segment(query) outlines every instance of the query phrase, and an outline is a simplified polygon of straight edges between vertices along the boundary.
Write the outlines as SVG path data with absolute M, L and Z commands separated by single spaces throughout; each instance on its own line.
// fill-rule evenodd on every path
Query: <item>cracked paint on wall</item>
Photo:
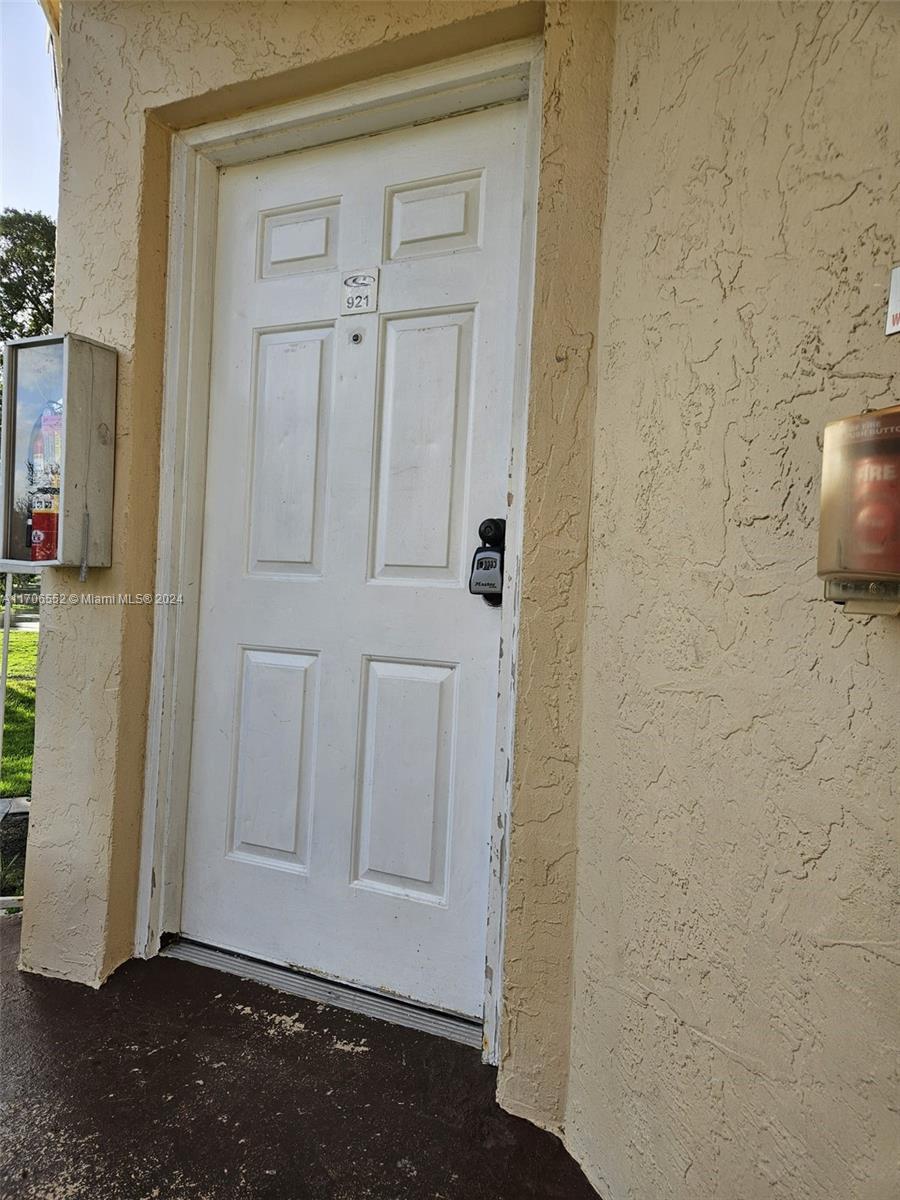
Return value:
M 608 194 L 603 240 L 600 357 L 587 615 L 579 805 L 575 988 L 566 1138 L 604 1197 L 658 1200 L 886 1200 L 900 1191 L 895 1113 L 900 950 L 896 941 L 897 802 L 900 796 L 900 620 L 850 618 L 824 600 L 815 572 L 821 432 L 826 420 L 897 401 L 900 387 L 899 349 L 883 336 L 886 285 L 900 227 L 900 75 L 900 6 L 892 4 L 630 4 L 619 9 Z

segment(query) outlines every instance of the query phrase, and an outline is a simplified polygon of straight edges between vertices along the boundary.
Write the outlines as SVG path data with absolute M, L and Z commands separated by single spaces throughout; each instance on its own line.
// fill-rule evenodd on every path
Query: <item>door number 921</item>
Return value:
M 350 273 L 342 279 L 343 294 L 342 299 L 342 312 L 346 313 L 367 312 L 377 312 L 379 272 L 377 268 Z

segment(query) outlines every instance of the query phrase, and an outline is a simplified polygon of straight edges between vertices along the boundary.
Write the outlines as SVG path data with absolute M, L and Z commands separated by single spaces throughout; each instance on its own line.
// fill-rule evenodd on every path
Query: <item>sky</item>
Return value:
M 59 157 L 59 132 L 51 55 L 47 47 L 47 23 L 36 0 L 0 0 L 0 206 L 40 211 L 56 219 L 57 207 Z

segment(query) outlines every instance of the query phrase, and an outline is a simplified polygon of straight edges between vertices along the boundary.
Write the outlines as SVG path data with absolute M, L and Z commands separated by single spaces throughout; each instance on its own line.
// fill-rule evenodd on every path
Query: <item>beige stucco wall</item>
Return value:
M 577 805 L 581 715 L 581 680 L 592 439 L 597 379 L 596 329 L 600 286 L 600 237 L 606 181 L 607 111 L 612 73 L 614 5 L 575 3 L 549 6 L 545 28 L 542 132 L 526 474 L 525 525 L 517 673 L 518 686 L 503 994 L 503 1046 L 498 1098 L 507 1109 L 557 1131 L 562 1127 L 567 1077 L 571 1012 Z
M 897 392 L 897 353 L 880 328 L 888 263 L 897 253 L 897 5 L 627 4 L 614 25 L 611 5 L 548 4 L 522 607 L 500 1100 L 512 1110 L 560 1130 L 607 1198 L 887 1197 L 887 1085 L 897 953 L 888 921 L 892 807 L 897 802 L 900 622 L 850 620 L 823 602 L 814 575 L 818 430 L 827 417 L 886 402 Z M 537 31 L 542 7 L 510 0 L 253 4 L 66 1 L 62 29 L 64 129 L 57 324 L 108 341 L 121 351 L 113 569 L 89 579 L 86 591 L 153 591 L 169 130 Z M 41 650 L 35 783 L 23 937 L 25 967 L 96 985 L 132 952 L 152 613 L 121 607 L 46 609 Z M 45 579 L 48 591 L 79 591 L 69 572 Z
M 897 802 L 900 796 L 900 620 L 851 618 L 823 601 L 815 573 L 819 439 L 824 421 L 899 398 L 900 340 L 883 335 L 888 268 L 900 258 L 900 5 L 625 4 L 618 20 L 603 272 L 580 793 L 576 971 L 566 1138 L 607 1200 L 812 1200 L 887 1200 L 900 1194 L 896 1114 L 900 954 L 896 924 Z

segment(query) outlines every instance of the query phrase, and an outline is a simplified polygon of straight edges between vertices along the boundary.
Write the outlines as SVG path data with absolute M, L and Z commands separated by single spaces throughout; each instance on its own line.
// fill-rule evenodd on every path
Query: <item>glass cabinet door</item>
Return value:
M 62 340 L 15 347 L 10 379 L 12 394 L 7 410 L 11 424 L 8 434 L 13 444 L 12 479 L 4 482 L 11 488 L 9 505 L 8 556 L 19 561 L 48 562 L 57 559 L 59 550 L 60 497 L 63 444 L 64 346 Z

